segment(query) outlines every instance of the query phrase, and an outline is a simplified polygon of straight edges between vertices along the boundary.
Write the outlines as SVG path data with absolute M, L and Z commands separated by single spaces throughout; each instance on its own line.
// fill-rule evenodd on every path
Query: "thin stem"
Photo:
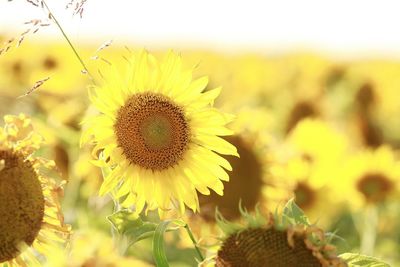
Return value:
M 63 29 L 61 25 L 56 18 L 45 1 L 46 0 L 42 0 L 42 2 L 44 6 L 47 10 L 49 14 L 50 19 L 52 19 L 56 24 L 59 29 L 71 48 L 82 66 L 84 70 L 89 76 L 92 82 L 95 84 L 94 78 L 93 77 L 90 73 L 84 62 L 80 56 L 72 43 Z
M 364 216 L 361 240 L 361 248 L 360 246 L 361 253 L 372 256 L 374 252 L 374 250 L 376 239 L 377 232 L 376 231 L 378 223 L 378 211 L 376 206 L 374 205 L 369 205 L 371 206 L 367 206 L 364 212 Z
M 186 223 L 185 228 L 192 242 L 199 257 L 201 261 L 205 261 L 203 260 L 205 259 L 201 252 L 199 246 L 198 248 L 197 242 L 188 224 L 187 225 Z

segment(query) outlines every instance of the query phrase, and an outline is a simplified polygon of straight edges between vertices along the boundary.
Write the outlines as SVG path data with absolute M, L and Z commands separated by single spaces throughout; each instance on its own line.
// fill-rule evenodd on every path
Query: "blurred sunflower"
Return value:
M 39 158 L 32 155 L 40 146 L 42 138 L 34 132 L 29 118 L 22 114 L 18 116 L 5 116 L 5 127 L 0 129 L 0 162 L 1 166 L 0 177 L 0 228 L 0 262 L 2 266 L 40 266 L 39 258 L 48 256 L 48 252 L 51 247 L 61 245 L 65 242 L 69 235 L 69 227 L 64 224 L 59 199 L 63 189 L 47 176 L 45 170 L 54 168 L 54 162 Z
M 32 69 L 32 61 L 28 60 L 31 56 L 30 51 L 35 48 L 32 44 L 27 44 L 26 46 L 22 46 L 21 49 L 12 49 L 6 53 L 2 53 L 2 60 L 0 66 L 0 75 L 2 78 L 0 81 L 0 87 L 9 87 L 5 94 L 10 95 L 17 96 L 23 93 L 23 91 L 28 84 L 28 82 Z
M 389 141 L 397 146 L 400 142 L 398 133 L 400 129 L 397 119 L 400 113 L 400 106 L 398 105 L 400 98 L 398 91 L 400 84 L 399 74 L 400 74 L 399 62 L 388 60 L 370 60 L 368 61 L 354 62 L 349 69 L 349 73 L 357 79 L 359 85 L 356 89 L 355 99 L 358 106 L 363 105 L 364 113 L 368 112 L 367 116 L 363 115 L 359 121 L 362 136 L 366 145 L 371 145 L 375 148 Z
M 316 167 L 310 162 L 308 158 L 300 157 L 294 157 L 284 164 L 277 164 L 271 167 L 271 176 L 274 178 L 273 183 L 277 185 L 272 188 L 265 188 L 264 193 L 270 201 L 278 204 L 282 203 L 282 200 L 286 201 L 294 197 L 297 205 L 301 207 L 312 221 L 318 221 L 318 223 L 325 226 L 330 225 L 332 216 L 335 215 L 338 210 L 341 198 L 334 199 L 332 191 L 328 184 L 328 182 L 325 178 L 324 174 L 315 170 Z M 328 212 L 326 209 L 327 202 L 331 207 Z M 330 172 L 326 169 L 326 173 Z
M 85 143 L 92 138 L 96 146 L 93 151 L 94 156 L 100 151 L 105 161 L 100 158 L 99 162 L 113 168 L 105 179 L 100 190 L 100 196 L 113 191 L 116 198 L 124 197 L 123 205 L 135 205 L 137 213 L 142 211 L 147 203 L 146 211 L 156 209 L 160 212 L 171 210 L 171 201 L 184 213 L 185 205 L 196 212 L 199 206 L 196 190 L 203 194 L 209 194 L 209 187 L 219 194 L 223 195 L 223 184 L 220 180 L 230 180 L 226 170 L 231 170 L 230 162 L 214 152 L 224 155 L 238 155 L 235 147 L 219 136 L 231 135 L 232 131 L 224 126 L 234 118 L 212 107 L 213 102 L 220 92 L 219 88 L 202 93 L 209 81 L 205 76 L 192 82 L 192 70 L 186 71 L 182 70 L 181 58 L 171 51 L 161 64 L 150 54 L 144 51 L 133 55 L 126 79 L 122 79 L 115 68 L 105 75 L 105 86 L 90 89 L 90 98 L 93 104 L 101 113 L 84 121 L 87 128 L 81 140 Z
M 51 77 L 41 88 L 40 92 L 42 95 L 55 97 L 83 95 L 85 91 L 85 88 L 89 81 L 88 75 L 83 75 L 81 71 L 81 66 L 74 56 L 71 56 L 70 48 L 61 43 L 59 44 L 55 44 L 44 47 L 40 46 L 35 46 L 29 51 L 31 56 L 30 57 L 32 63 L 31 72 L 28 83 L 33 84 L 38 80 L 47 77 Z
M 331 186 L 337 179 L 338 173 L 337 167 L 347 148 L 347 141 L 341 133 L 337 131 L 327 123 L 320 120 L 315 120 L 307 119 L 300 122 L 287 139 L 285 144 L 276 150 L 276 160 L 271 169 L 271 176 L 273 179 L 274 188 L 267 188 L 265 193 L 269 199 L 286 200 L 295 197 L 296 202 L 306 213 L 311 220 L 318 220 L 320 224 L 329 223 L 331 218 L 339 209 L 342 198 L 337 198 L 333 193 Z M 328 213 L 325 206 L 329 203 L 331 207 Z
M 219 218 L 219 224 L 224 233 L 223 242 L 219 249 L 215 258 L 215 266 L 220 267 L 257 267 L 268 266 L 272 267 L 285 266 L 290 266 L 307 267 L 316 266 L 332 267 L 347 266 L 344 261 L 337 257 L 335 249 L 326 238 L 323 230 L 316 227 L 296 223 L 282 224 L 276 216 L 275 218 L 270 214 L 263 216 L 258 212 L 253 216 L 242 212 L 244 224 L 234 224 L 225 220 L 224 218 Z
M 350 207 L 354 209 L 359 209 L 365 207 L 365 205 L 377 205 L 384 202 L 397 195 L 399 191 L 400 163 L 395 152 L 389 146 L 382 146 L 374 150 L 368 150 L 351 155 L 346 159 L 346 163 L 340 180 L 337 180 L 340 186 L 338 188 L 338 194 L 353 196 L 349 200 Z
M 199 216 L 209 222 L 215 222 L 215 212 L 217 208 L 224 217 L 230 220 L 234 220 L 239 218 L 240 214 L 238 209 L 239 203 L 247 209 L 253 211 L 257 204 L 265 205 L 265 199 L 263 195 L 263 187 L 267 186 L 268 174 L 267 166 L 269 161 L 267 148 L 270 137 L 266 131 L 266 122 L 270 119 L 270 114 L 261 108 L 255 109 L 242 108 L 238 113 L 235 121 L 228 126 L 236 133 L 232 136 L 224 138 L 237 148 L 240 158 L 232 156 L 224 156 L 226 160 L 230 162 L 232 166 L 232 170 L 229 182 L 224 182 L 224 195 L 219 195 L 213 192 L 208 195 L 199 195 L 200 209 Z M 254 118 L 251 122 L 247 118 Z

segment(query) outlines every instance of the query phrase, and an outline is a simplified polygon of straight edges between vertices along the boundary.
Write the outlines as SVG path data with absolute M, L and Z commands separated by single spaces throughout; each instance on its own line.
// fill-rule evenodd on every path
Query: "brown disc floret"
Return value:
M 139 93 L 130 97 L 123 106 L 119 109 L 114 127 L 118 145 L 122 148 L 123 152 L 130 163 L 138 165 L 143 168 L 155 171 L 166 169 L 175 165 L 181 160 L 188 146 L 189 140 L 189 125 L 182 108 L 167 97 L 163 95 L 154 93 Z
M 12 259 L 16 257 L 21 253 L 20 249 L 21 245 L 25 244 L 29 246 L 34 242 L 41 228 L 44 215 L 44 198 L 40 180 L 30 161 L 25 159 L 22 155 L 10 150 L 0 150 L 0 161 L 1 159 L 0 175 L 0 262 L 4 262 Z

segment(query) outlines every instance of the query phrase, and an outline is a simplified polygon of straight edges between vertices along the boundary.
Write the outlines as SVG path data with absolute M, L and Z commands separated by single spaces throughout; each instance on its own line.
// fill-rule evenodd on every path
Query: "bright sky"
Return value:
M 169 47 L 182 47 L 186 45 L 225 50 L 240 49 L 262 51 L 270 49 L 284 51 L 300 48 L 349 54 L 361 54 L 368 52 L 399 57 L 400 53 L 400 0 L 394 0 L 270 0 L 227 1 L 223 0 L 111 0 L 88 0 L 86 4 L 83 19 L 71 16 L 72 10 L 64 10 L 68 0 L 47 0 L 56 15 L 74 41 L 95 40 L 100 43 L 112 39 L 119 42 L 130 40 L 147 47 L 157 45 Z M 43 17 L 42 13 L 23 0 L 14 0 L 10 2 L 3 0 L 0 4 L 0 33 L 22 24 L 26 20 Z M 45 29 L 41 34 L 60 36 L 56 30 Z

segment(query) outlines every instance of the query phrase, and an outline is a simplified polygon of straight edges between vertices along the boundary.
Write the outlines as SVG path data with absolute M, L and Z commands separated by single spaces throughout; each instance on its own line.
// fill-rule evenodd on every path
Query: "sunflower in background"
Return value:
M 358 232 L 359 236 L 359 240 L 355 243 L 364 254 L 383 256 L 389 252 L 393 254 L 385 259 L 390 259 L 394 262 L 398 261 L 397 252 L 398 248 L 390 247 L 390 241 L 398 228 L 396 221 L 392 216 L 398 208 L 399 184 L 400 168 L 398 152 L 386 145 L 374 149 L 366 149 L 355 151 L 349 154 L 344 157 L 344 162 L 340 167 L 340 174 L 335 184 L 335 196 L 339 197 L 346 196 L 345 203 L 351 216 L 353 227 L 355 227 L 353 231 L 348 233 L 347 240 L 354 236 L 354 232 Z M 394 219 L 392 222 L 390 218 Z
M 38 80 L 47 77 L 52 77 L 41 87 L 40 94 L 46 96 L 51 96 L 56 97 L 69 96 L 69 97 L 78 95 L 83 96 L 86 92 L 85 88 L 90 81 L 88 76 L 82 73 L 82 67 L 77 59 L 73 55 L 73 53 L 67 45 L 63 44 L 58 44 L 57 43 L 44 47 L 40 46 L 36 46 L 30 49 L 30 61 L 32 65 L 32 69 L 29 78 L 29 84 L 33 84 Z
M 294 197 L 297 205 L 301 207 L 312 221 L 318 221 L 322 226 L 331 223 L 330 220 L 340 209 L 342 200 L 333 194 L 333 187 L 338 177 L 339 173 L 336 166 L 341 162 L 341 158 L 347 150 L 347 140 L 341 133 L 328 123 L 320 120 L 315 120 L 307 119 L 300 122 L 287 139 L 283 146 L 274 149 L 276 160 L 271 168 L 271 176 L 275 185 L 275 190 L 266 190 L 266 193 L 270 199 L 283 199 L 287 200 Z M 326 208 L 327 202 L 331 207 L 328 212 Z
M 28 79 L 32 68 L 28 51 L 32 46 L 28 45 L 29 48 L 20 52 L 12 49 L 6 53 L 2 53 L 0 64 L 0 118 L 8 114 L 16 114 L 20 113 L 31 114 L 35 109 L 35 100 L 27 98 L 16 98 L 26 93 L 27 89 L 34 85 L 33 84 L 29 85 Z
M 5 127 L 0 129 L 0 161 L 1 165 L 0 178 L 0 225 L 0 264 L 7 266 L 40 266 L 39 258 L 48 256 L 48 252 L 51 247 L 64 245 L 69 236 L 69 226 L 65 225 L 59 202 L 59 199 L 63 192 L 63 188 L 50 178 L 46 176 L 48 172 L 54 168 L 54 162 L 33 156 L 33 154 L 40 146 L 43 138 L 34 132 L 29 118 L 22 114 L 18 116 L 5 116 Z
M 353 210 L 359 210 L 363 208 L 367 205 L 380 205 L 398 195 L 399 191 L 400 163 L 398 156 L 395 151 L 388 146 L 382 146 L 374 150 L 367 150 L 358 152 L 348 156 L 342 173 L 337 181 L 338 185 L 338 194 L 347 195 L 351 195 L 348 204 Z
M 8 92 L 4 92 L 11 95 L 16 96 L 23 94 L 29 84 L 29 80 L 33 67 L 32 61 L 29 60 L 31 56 L 30 50 L 36 48 L 31 44 L 27 44 L 18 49 L 12 49 L 6 53 L 2 53 L 2 60 L 0 66 L 0 75 L 2 78 L 0 81 L 0 87 L 8 87 Z
M 28 98 L 34 100 L 35 114 L 39 114 L 52 122 L 52 126 L 56 128 L 60 125 L 70 127 L 76 131 L 80 130 L 79 124 L 83 116 L 89 102 L 86 96 L 86 88 L 91 82 L 88 75 L 81 73 L 81 66 L 67 46 L 57 43 L 52 45 L 31 47 L 29 51 L 30 55 L 30 62 L 28 80 L 23 93 L 33 86 L 39 80 L 49 78 L 33 93 Z
M 400 83 L 399 74 L 400 76 L 400 65 L 398 62 L 389 60 L 368 60 L 366 61 L 354 62 L 348 66 L 348 76 L 354 81 L 345 93 L 354 100 L 348 103 L 349 109 L 354 118 L 349 122 L 349 126 L 354 128 L 353 130 L 360 138 L 361 144 L 369 147 L 376 148 L 387 142 L 397 147 L 400 142 L 398 136 L 400 128 L 397 119 L 400 113 L 400 109 L 398 104 L 400 100 L 398 90 Z
M 92 140 L 95 145 L 93 153 L 102 152 L 98 163 L 112 168 L 109 175 L 105 179 L 100 190 L 101 196 L 113 190 L 115 198 L 121 198 L 122 204 L 126 206 L 135 205 L 136 212 L 141 212 L 147 203 L 146 210 L 157 210 L 161 213 L 171 210 L 173 204 L 183 213 L 186 205 L 195 212 L 199 206 L 196 189 L 203 194 L 208 194 L 210 188 L 219 194 L 223 195 L 223 184 L 221 180 L 230 180 L 226 170 L 232 170 L 229 162 L 220 155 L 237 155 L 236 148 L 220 136 L 232 135 L 232 131 L 224 126 L 233 119 L 231 115 L 225 114 L 211 106 L 220 92 L 219 88 L 202 93 L 209 81 L 205 76 L 192 82 L 192 70 L 183 70 L 180 56 L 170 52 L 161 64 L 152 55 L 145 51 L 133 55 L 125 78 L 121 77 L 115 67 L 105 74 L 105 84 L 101 87 L 96 87 L 90 90 L 90 99 L 94 106 L 99 110 L 100 114 L 85 120 L 87 129 L 82 137 L 83 143 Z

